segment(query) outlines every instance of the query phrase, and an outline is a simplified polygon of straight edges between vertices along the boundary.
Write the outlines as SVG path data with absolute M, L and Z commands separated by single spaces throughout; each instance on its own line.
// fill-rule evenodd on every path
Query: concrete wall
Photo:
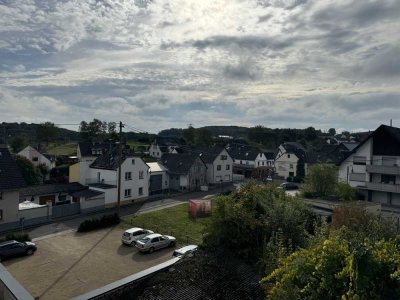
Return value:
M 19 221 L 18 212 L 19 206 L 19 191 L 2 191 L 2 200 L 0 200 L 0 208 L 2 211 L 3 218 L 0 221 L 0 228 L 2 224 Z
M 105 206 L 114 206 L 117 202 L 117 188 L 111 188 L 105 189 L 94 187 L 90 187 L 90 189 L 102 192 L 104 192 L 104 200 Z
M 88 212 L 90 211 L 103 210 L 105 206 L 105 196 L 104 194 L 91 198 L 87 199 L 83 197 L 80 197 L 80 205 L 82 213 Z
M 19 214 L 20 218 L 24 217 L 24 226 L 28 226 L 33 225 L 40 224 L 51 220 L 51 216 L 52 212 L 51 206 L 47 206 L 29 209 L 21 210 L 20 209 Z

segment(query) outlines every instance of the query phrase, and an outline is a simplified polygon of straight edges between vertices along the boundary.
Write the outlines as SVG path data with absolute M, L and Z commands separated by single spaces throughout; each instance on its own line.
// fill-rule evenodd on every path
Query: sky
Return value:
M 166 128 L 186 128 L 190 123 L 195 127 L 210 125 L 266 126 L 272 128 L 305 128 L 311 126 L 320 129 L 333 128 L 352 131 L 374 129 L 393 118 L 393 126 L 400 126 L 400 0 L 225 0 L 27 0 L 0 0 L 0 122 L 18 122 L 37 123 L 49 121 L 59 124 L 76 124 L 96 118 L 106 121 L 121 121 L 131 127 L 154 133 Z

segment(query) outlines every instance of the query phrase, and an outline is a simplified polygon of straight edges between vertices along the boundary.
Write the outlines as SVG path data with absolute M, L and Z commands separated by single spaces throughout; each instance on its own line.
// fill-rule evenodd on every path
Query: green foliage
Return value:
M 14 155 L 14 159 L 16 162 L 27 185 L 32 185 L 39 184 L 41 181 L 41 176 L 39 171 L 33 164 L 33 163 L 26 158 L 18 155 Z
M 345 201 L 349 201 L 357 199 L 357 197 L 356 190 L 349 185 L 348 183 L 344 182 L 339 182 L 337 186 L 337 195 L 340 199 Z
M 322 242 L 318 243 L 307 249 L 302 249 L 281 260 L 278 268 L 263 279 L 269 299 L 373 299 L 398 299 L 400 295 L 400 255 L 398 243 L 392 240 L 384 241 L 356 240 L 351 240 L 343 234 L 346 230 L 332 231 L 330 236 Z
M 17 153 L 23 149 L 29 144 L 27 139 L 25 135 L 21 135 L 23 136 L 18 136 L 13 139 L 11 143 L 11 147 L 14 153 Z
M 95 118 L 92 122 L 81 121 L 79 128 L 80 135 L 84 139 L 92 141 L 102 141 L 108 139 L 113 139 L 118 140 L 117 128 L 117 124 L 114 122 L 110 122 L 108 123 Z
M 297 163 L 297 167 L 296 180 L 298 182 L 302 182 L 304 180 L 305 174 L 305 166 L 304 161 L 303 159 L 299 159 Z
M 88 219 L 82 222 L 78 228 L 77 232 L 85 232 L 97 229 L 109 227 L 113 226 L 120 223 L 120 219 L 117 214 L 111 214 L 109 215 L 104 215 L 100 218 L 96 218 Z
M 328 131 L 329 135 L 334 136 L 336 135 L 336 131 L 335 128 L 330 128 Z
M 317 133 L 315 129 L 316 128 L 310 127 L 309 127 L 304 130 L 305 139 L 308 140 L 315 140 L 317 137 Z
M 196 129 L 192 126 L 190 125 L 188 128 L 183 130 L 183 138 L 185 139 L 186 143 L 190 145 L 194 145 L 195 143 L 195 135 Z
M 200 128 L 195 128 L 190 125 L 188 128 L 183 130 L 183 138 L 185 139 L 186 143 L 190 145 L 211 146 L 213 141 L 212 138 L 212 134 L 210 130 L 204 127 Z
M 31 239 L 28 233 L 21 232 L 17 232 L 15 233 L 10 233 L 8 234 L 4 237 L 0 239 L 0 242 L 12 240 L 15 240 L 20 242 L 31 241 Z
M 257 185 L 251 182 L 238 191 L 217 201 L 217 207 L 213 215 L 213 220 L 208 231 L 207 245 L 222 248 L 236 254 L 250 262 L 257 263 L 263 271 L 265 267 L 272 268 L 269 259 L 268 249 L 284 247 L 283 253 L 290 252 L 295 249 L 305 246 L 308 235 L 307 228 L 311 231 L 315 218 L 314 213 L 298 199 L 288 196 L 282 191 L 270 185 Z M 279 233 L 279 238 L 275 237 Z
M 304 180 L 305 184 L 303 186 L 303 192 L 314 193 L 320 197 L 324 197 L 332 195 L 335 193 L 337 184 L 337 167 L 331 164 L 317 164 L 310 167 L 307 175 Z
M 39 142 L 43 142 L 50 143 L 48 142 L 53 141 L 57 138 L 58 134 L 58 130 L 54 123 L 48 122 L 44 122 L 46 123 L 39 124 L 36 130 L 37 138 L 37 139 Z

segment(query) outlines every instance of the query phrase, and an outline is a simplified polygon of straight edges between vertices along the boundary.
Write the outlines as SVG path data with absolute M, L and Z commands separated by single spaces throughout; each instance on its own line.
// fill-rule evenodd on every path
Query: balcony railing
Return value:
M 350 181 L 354 181 L 365 182 L 366 180 L 366 174 L 364 173 L 350 173 L 349 176 Z
M 396 184 L 390 184 L 374 182 L 366 182 L 366 188 L 370 190 L 380 191 L 385 192 L 400 193 L 400 185 Z
M 110 181 L 106 181 L 102 179 L 99 180 L 98 178 L 89 178 L 85 180 L 85 184 L 87 185 L 92 184 L 104 184 L 113 185 L 117 185 L 117 181 L 115 180 Z
M 370 173 L 386 174 L 393 175 L 400 175 L 400 166 L 395 166 L 377 165 L 367 165 L 366 167 L 366 171 Z

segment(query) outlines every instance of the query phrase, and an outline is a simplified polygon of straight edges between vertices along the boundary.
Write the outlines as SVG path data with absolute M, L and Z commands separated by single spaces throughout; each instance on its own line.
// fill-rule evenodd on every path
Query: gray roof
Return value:
M 90 166 L 92 168 L 102 169 L 113 170 L 117 170 L 120 164 L 119 159 L 119 152 L 117 148 L 115 148 L 98 157 Z M 121 163 L 123 163 L 126 159 L 131 157 L 134 158 L 141 158 L 136 155 L 133 150 L 127 149 L 123 149 L 122 154 Z
M 71 194 L 71 196 L 76 197 L 92 198 L 93 197 L 104 194 L 104 192 L 97 191 L 89 189 L 85 189 L 85 190 L 78 191 Z
M 163 155 L 160 160 L 163 165 L 167 167 L 169 173 L 180 174 L 187 174 L 195 162 L 197 158 L 200 158 L 200 159 L 204 164 L 204 161 L 202 160 L 198 154 L 190 153 L 184 153 L 174 154 L 166 153 L 168 154 L 163 154 Z
M 17 164 L 11 155 L 8 149 L 4 147 L 0 147 L 0 190 L 8 190 L 17 189 L 26 186 L 25 180 L 23 178 L 20 170 Z
M 27 187 L 20 189 L 20 197 L 23 198 L 29 196 L 46 195 L 60 193 L 66 193 L 70 194 L 74 192 L 79 191 L 86 189 L 87 189 L 87 187 L 82 185 L 79 183 L 63 183 L 61 184 L 48 184 L 36 185 Z
M 262 153 L 263 152 L 259 149 L 255 147 L 244 145 L 233 145 L 227 149 L 229 154 L 233 159 L 240 160 L 255 160 L 260 153 Z
M 99 156 L 102 154 L 95 154 L 99 152 L 104 153 L 110 149 L 113 145 L 114 144 L 106 143 L 94 143 L 89 141 L 85 141 L 83 142 L 79 142 L 79 147 L 81 155 L 82 156 Z

